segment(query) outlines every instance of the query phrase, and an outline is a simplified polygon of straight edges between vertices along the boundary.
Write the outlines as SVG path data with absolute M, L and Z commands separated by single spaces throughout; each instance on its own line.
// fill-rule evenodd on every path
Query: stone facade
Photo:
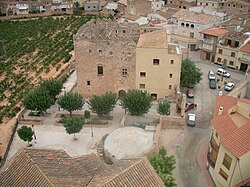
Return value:
M 133 14 L 145 16 L 150 13 L 152 12 L 152 2 L 148 0 L 128 0 L 127 9 L 127 13 L 129 14 Z
M 242 13 L 246 13 L 250 12 L 250 4 L 249 0 L 248 2 L 240 0 L 237 1 L 233 0 L 227 0 L 229 1 L 222 2 L 221 1 L 220 6 L 223 11 L 226 11 L 235 15 L 242 15 Z
M 88 23 L 81 27 L 75 38 L 76 61 L 75 65 L 77 72 L 77 91 L 87 97 L 104 94 L 110 91 L 117 93 L 122 90 L 124 91 L 135 88 L 135 63 L 136 65 L 135 57 L 137 41 L 141 32 L 139 25 L 126 23 L 122 24 L 119 24 L 110 20 L 105 21 L 97 20 Z

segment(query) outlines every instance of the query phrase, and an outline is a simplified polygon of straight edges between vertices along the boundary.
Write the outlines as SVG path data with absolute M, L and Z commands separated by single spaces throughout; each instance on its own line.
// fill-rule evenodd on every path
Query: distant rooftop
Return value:
M 227 33 L 228 31 L 224 29 L 216 27 L 212 27 L 214 28 L 211 28 L 201 31 L 202 34 L 205 34 L 218 37 L 219 36 Z
M 182 20 L 198 23 L 205 24 L 207 24 L 218 20 L 220 18 L 217 16 L 204 14 L 204 13 L 189 12 L 188 10 L 180 9 L 180 10 L 171 16 L 174 18 L 176 18 Z
M 137 44 L 137 47 L 142 48 L 168 48 L 167 39 L 167 35 L 165 30 L 158 30 L 156 31 L 150 32 L 141 34 L 139 40 Z

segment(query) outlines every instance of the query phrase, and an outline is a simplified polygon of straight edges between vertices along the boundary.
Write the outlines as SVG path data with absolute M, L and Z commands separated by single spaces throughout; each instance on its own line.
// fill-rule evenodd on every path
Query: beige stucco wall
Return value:
M 179 86 L 180 82 L 181 60 L 182 56 L 175 54 L 168 54 L 168 49 L 166 48 L 152 49 L 154 48 L 136 48 L 136 88 L 139 89 L 139 84 L 145 84 L 145 89 L 151 94 L 157 94 L 157 99 L 161 98 L 165 98 L 165 97 L 170 95 L 174 95 L 175 91 L 175 86 Z M 153 65 L 153 59 L 160 59 L 159 65 Z M 140 77 L 140 72 L 146 72 L 146 77 Z M 174 64 L 171 64 L 171 60 L 174 60 Z M 169 85 L 173 85 L 171 89 L 169 89 Z M 170 74 L 172 74 L 172 78 L 170 78 Z
M 241 102 L 237 102 L 237 112 L 248 119 L 250 119 L 250 104 L 245 103 Z
M 248 64 L 248 69 L 246 70 L 250 70 L 250 53 L 246 53 L 246 52 L 239 51 L 238 53 L 237 64 L 237 65 L 240 69 L 241 63 Z
M 239 160 L 226 148 L 222 145 L 220 145 L 220 149 L 219 150 L 217 159 L 216 164 L 214 170 L 214 174 L 213 174 L 215 181 L 214 181 L 217 186 L 229 187 L 233 187 L 234 186 L 243 180 L 249 177 L 250 175 L 249 165 L 250 153 L 248 153 L 239 158 Z M 225 153 L 229 155 L 232 159 L 232 162 L 229 170 L 222 164 L 223 162 L 224 157 Z M 226 181 L 219 173 L 220 169 L 221 169 L 228 175 L 228 179 Z M 242 178 L 241 180 L 241 176 L 242 174 Z M 241 175 L 240 173 L 241 171 Z

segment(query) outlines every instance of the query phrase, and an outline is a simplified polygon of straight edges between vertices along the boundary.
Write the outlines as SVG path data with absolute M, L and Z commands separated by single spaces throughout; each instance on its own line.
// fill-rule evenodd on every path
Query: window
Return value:
M 237 41 L 235 41 L 235 47 L 239 47 L 239 42 Z
M 213 6 L 214 6 L 213 2 L 212 5 Z
M 186 27 L 189 27 L 189 24 L 187 22 Z
M 181 23 L 181 26 L 184 27 L 184 23 Z
M 99 65 L 97 67 L 98 75 L 103 75 L 103 66 Z
M 229 64 L 229 65 L 233 66 L 234 65 L 234 61 L 230 61 Z
M 145 84 L 139 84 L 139 86 L 142 90 L 143 89 L 145 88 Z
M 101 55 L 102 51 L 100 48 L 98 51 Z
M 90 85 L 90 81 L 87 81 L 87 85 Z
M 96 6 L 93 6 L 93 8 L 96 8 Z
M 171 60 L 171 64 L 174 64 L 174 60 Z
M 153 65 L 159 65 L 159 59 L 153 59 Z
M 169 89 L 172 89 L 172 85 L 169 85 Z
M 129 71 L 125 68 L 123 68 L 122 71 L 122 76 L 127 76 L 128 72 Z
M 223 161 L 223 165 L 229 170 L 230 170 L 231 162 L 232 164 L 232 159 L 229 155 L 225 153 Z
M 172 78 L 172 74 L 169 74 L 169 78 Z
M 129 52 L 128 54 L 127 52 L 127 56 L 130 57 L 133 55 Z
M 194 29 L 194 25 L 192 23 L 191 25 L 191 29 Z
M 146 72 L 140 72 L 140 77 L 146 77 Z
M 235 57 L 235 52 L 231 52 L 231 57 Z
M 93 50 L 89 49 L 89 53 L 93 52 L 91 51 Z
M 90 6 L 87 7 L 90 9 Z
M 126 33 L 125 29 L 124 31 L 123 29 L 123 33 Z
M 226 181 L 228 177 L 228 175 L 221 169 L 220 169 L 219 173 Z
M 208 6 L 208 3 L 206 3 L 206 6 Z
M 113 54 L 113 52 L 109 52 L 110 56 L 114 55 Z
M 194 38 L 194 32 L 190 32 L 190 38 Z
M 220 48 L 218 51 L 219 54 L 222 54 L 223 52 L 222 48 L 221 50 Z
M 221 58 L 217 58 L 217 62 L 221 62 Z
M 231 41 L 232 40 L 228 39 L 228 45 L 232 46 L 231 45 Z

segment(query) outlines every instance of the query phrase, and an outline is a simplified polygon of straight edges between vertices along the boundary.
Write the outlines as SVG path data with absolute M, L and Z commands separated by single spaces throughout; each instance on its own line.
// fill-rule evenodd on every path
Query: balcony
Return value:
M 206 50 L 211 51 L 213 50 L 213 46 L 205 44 L 203 44 L 202 47 L 202 49 Z

